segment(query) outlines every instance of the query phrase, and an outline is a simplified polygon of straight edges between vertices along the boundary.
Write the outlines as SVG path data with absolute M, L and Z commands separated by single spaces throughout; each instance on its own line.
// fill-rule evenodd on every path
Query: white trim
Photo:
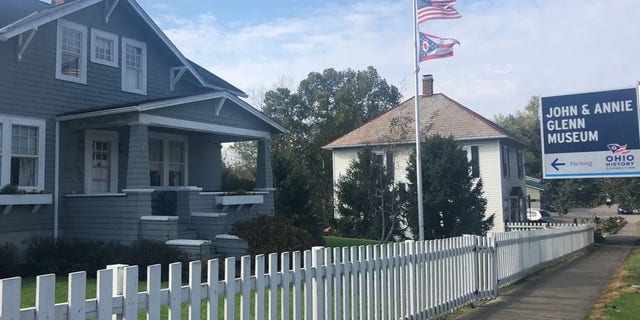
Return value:
M 65 197 L 70 198 L 76 198 L 95 197 L 123 197 L 128 196 L 124 193 L 95 193 L 93 194 L 66 194 Z
M 175 216 L 141 216 L 140 219 L 142 221 L 178 221 L 179 219 L 179 217 Z
M 75 1 L 66 5 L 66 8 L 59 10 L 54 13 L 45 15 L 31 22 L 16 28 L 13 28 L 13 26 L 34 15 L 39 14 L 39 12 L 35 12 L 2 28 L 0 30 L 0 40 L 5 41 L 36 27 L 38 27 L 47 23 L 58 19 L 72 13 L 85 8 L 102 1 L 103 0 L 86 0 L 84 1 Z
M 109 19 L 119 2 L 119 0 L 114 0 L 113 2 L 109 1 L 105 1 L 105 7 L 106 11 L 105 18 L 105 23 L 109 23 Z
M 285 133 L 289 132 L 285 128 L 256 109 L 242 100 L 232 96 L 228 93 L 223 91 L 208 93 L 159 101 L 144 103 L 118 108 L 81 113 L 56 117 L 57 120 L 64 121 L 88 118 L 92 117 L 130 112 L 140 112 L 147 111 L 169 107 L 185 104 L 209 100 L 222 97 L 226 97 L 227 99 L 231 100 L 239 106 L 257 117 L 281 132 Z
M 119 159 L 118 155 L 119 145 L 119 133 L 114 131 L 90 130 L 85 131 L 84 144 L 84 190 L 85 194 L 95 194 L 91 192 L 92 186 L 92 175 L 90 174 L 92 171 L 92 145 L 94 140 L 99 140 L 111 142 L 110 159 L 110 182 L 109 193 L 117 193 L 118 187 L 118 165 Z M 105 192 L 97 192 L 101 194 Z
M 60 170 L 59 166 L 60 160 L 60 122 L 55 120 L 55 134 L 54 167 L 54 190 L 53 197 L 54 211 L 53 232 L 54 240 L 57 240 L 59 236 L 59 184 Z
M 24 38 L 22 33 L 19 37 L 18 43 L 19 51 L 17 57 L 17 61 L 20 62 L 22 61 L 23 55 L 26 50 L 31 42 L 33 38 L 38 30 L 38 27 L 34 27 L 36 28 L 32 29 L 28 36 L 26 40 Z
M 225 212 L 192 212 L 191 215 L 193 217 L 212 218 L 216 218 L 225 217 L 229 214 Z
M 45 166 L 46 120 L 13 116 L 5 115 L 0 115 L 0 122 L 2 125 L 2 148 L 0 166 L 0 185 L 4 186 L 11 183 L 11 178 L 12 140 L 12 125 L 22 125 L 36 127 L 38 128 L 38 141 L 37 170 L 36 185 L 32 186 L 16 186 L 20 189 L 29 190 L 37 189 L 44 190 L 45 184 Z
M 127 193 L 151 193 L 156 189 L 150 188 L 146 188 L 144 189 L 123 189 L 122 192 Z
M 240 128 L 214 124 L 185 120 L 171 118 L 146 114 L 139 114 L 139 120 L 141 124 L 170 128 L 181 129 L 190 129 L 195 131 L 224 134 L 254 138 L 270 138 L 271 134 L 269 132 L 249 129 Z
M 105 65 L 117 68 L 119 67 L 119 63 L 118 59 L 120 51 L 119 50 L 119 39 L 118 35 L 100 30 L 92 28 L 91 31 L 91 49 L 90 60 L 91 62 Z M 96 38 L 98 37 L 103 38 L 109 40 L 113 42 L 112 55 L 112 61 L 101 59 L 96 57 L 96 47 L 97 43 Z
M 59 19 L 57 25 L 56 52 L 56 63 L 55 78 L 61 80 L 83 84 L 87 84 L 87 56 L 88 52 L 87 39 L 88 34 L 87 27 L 82 25 L 65 20 Z M 62 61 L 61 63 L 62 55 L 62 34 L 63 28 L 69 28 L 82 33 L 82 41 L 80 62 L 80 76 L 78 77 L 61 74 Z
M 122 91 L 139 94 L 147 95 L 147 74 L 148 70 L 147 59 L 147 47 L 146 43 L 135 40 L 130 38 L 122 37 L 121 55 L 122 57 L 121 80 L 121 85 Z M 130 46 L 140 48 L 142 53 L 141 61 L 142 75 L 142 89 L 127 87 L 125 79 L 127 75 L 126 56 L 126 52 L 127 46 Z
M 159 186 L 151 186 L 153 187 L 157 187 L 156 190 L 160 190 L 165 188 L 169 188 L 193 191 L 202 191 L 195 189 L 191 189 L 188 183 L 189 168 L 188 163 L 189 163 L 188 159 L 189 149 L 188 140 L 186 136 L 174 134 L 164 133 L 150 131 L 148 135 L 150 140 L 153 139 L 161 140 L 163 147 L 163 178 L 162 176 L 163 185 Z M 169 146 L 171 141 L 178 141 L 184 143 L 184 160 L 183 185 L 175 186 L 168 186 L 169 180 L 170 169 L 169 154 Z

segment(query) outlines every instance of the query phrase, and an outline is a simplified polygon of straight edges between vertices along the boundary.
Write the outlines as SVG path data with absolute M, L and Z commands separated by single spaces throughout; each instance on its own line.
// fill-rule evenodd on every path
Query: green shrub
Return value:
M 311 248 L 313 245 L 313 239 L 309 233 L 295 226 L 289 219 L 279 216 L 269 216 L 263 215 L 251 220 L 237 223 L 233 227 L 231 233 L 247 240 L 249 245 L 248 251 L 252 255 L 304 250 Z
M 0 247 L 0 278 L 5 278 L 9 277 L 16 276 L 19 270 L 19 262 L 16 248 L 13 244 L 6 243 Z
M 112 242 L 106 243 L 94 241 L 79 242 L 75 241 L 54 241 L 49 238 L 33 238 L 28 242 L 28 246 L 25 252 L 25 264 L 22 275 L 37 275 L 50 273 L 63 274 L 79 271 L 86 271 L 88 275 L 92 277 L 100 270 L 111 264 L 119 264 L 138 265 L 140 278 L 146 277 L 146 267 L 153 264 L 162 264 L 166 269 L 168 264 L 175 262 L 182 262 L 184 271 L 188 262 L 188 256 L 177 248 L 167 246 L 164 243 L 144 240 L 135 242 L 129 246 Z

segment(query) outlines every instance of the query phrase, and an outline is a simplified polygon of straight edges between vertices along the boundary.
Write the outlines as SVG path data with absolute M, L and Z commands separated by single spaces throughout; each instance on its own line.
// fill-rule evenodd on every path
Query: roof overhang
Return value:
M 239 98 L 225 91 L 214 92 L 191 96 L 174 98 L 169 98 L 164 100 L 149 102 L 145 102 L 134 105 L 98 110 L 63 115 L 56 117 L 56 121 L 66 121 L 82 119 L 133 112 L 143 112 L 163 108 L 210 100 L 218 98 L 223 98 L 233 102 L 237 105 L 251 114 L 257 117 L 281 133 L 287 133 L 286 129 L 278 123 Z

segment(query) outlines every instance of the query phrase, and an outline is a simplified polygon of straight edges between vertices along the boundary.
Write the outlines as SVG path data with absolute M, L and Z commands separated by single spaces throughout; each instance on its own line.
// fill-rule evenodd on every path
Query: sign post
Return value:
M 625 89 L 547 97 L 540 98 L 540 109 L 543 173 L 544 179 L 619 177 L 631 177 L 640 176 L 640 114 L 638 108 L 638 88 Z

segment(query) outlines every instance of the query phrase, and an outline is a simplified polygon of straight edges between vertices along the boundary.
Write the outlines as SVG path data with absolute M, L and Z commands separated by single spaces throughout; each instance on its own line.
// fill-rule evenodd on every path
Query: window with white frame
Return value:
M 25 190 L 44 190 L 44 156 L 45 132 L 46 122 L 43 120 L 13 117 L 7 116 L 0 116 L 0 184 L 4 186 L 9 184 Z
M 158 133 L 149 133 L 149 152 L 150 182 L 151 186 L 171 187 L 172 186 L 183 186 L 187 185 L 187 142 L 185 137 L 177 135 Z
M 114 67 L 118 67 L 118 35 L 113 34 L 95 29 L 91 29 L 91 62 L 102 64 Z
M 509 147 L 507 146 L 502 146 L 501 158 L 503 175 L 506 178 L 510 177 L 510 166 L 509 151 Z
M 145 43 L 122 37 L 122 90 L 128 92 L 146 95 L 147 93 L 147 49 Z
M 479 147 L 477 146 L 466 146 L 462 148 L 466 153 L 470 165 L 469 170 L 470 173 L 473 178 L 477 178 L 480 177 L 480 173 L 479 152 Z
M 87 27 L 64 20 L 58 20 L 57 31 L 56 66 L 56 79 L 69 81 L 86 84 L 87 76 Z

